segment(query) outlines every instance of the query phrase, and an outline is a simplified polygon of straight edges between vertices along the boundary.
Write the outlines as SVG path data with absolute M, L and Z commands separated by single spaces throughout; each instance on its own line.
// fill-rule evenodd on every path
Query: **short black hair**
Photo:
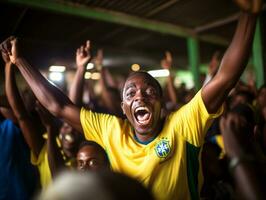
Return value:
M 109 159 L 107 154 L 105 150 L 104 150 L 102 146 L 95 142 L 90 140 L 85 140 L 81 142 L 79 146 L 79 150 L 86 146 L 92 146 L 98 149 L 101 154 L 103 154 L 105 163 L 108 165 L 110 165 Z
M 163 97 L 163 92 L 162 88 L 160 84 L 155 78 L 145 71 L 138 71 L 130 73 L 125 82 L 122 88 L 121 93 L 121 98 L 123 101 L 123 93 L 125 85 L 127 81 L 128 80 L 133 77 L 138 75 L 147 77 L 148 79 L 152 81 L 152 83 L 156 86 L 159 91 L 160 98 L 161 97 Z

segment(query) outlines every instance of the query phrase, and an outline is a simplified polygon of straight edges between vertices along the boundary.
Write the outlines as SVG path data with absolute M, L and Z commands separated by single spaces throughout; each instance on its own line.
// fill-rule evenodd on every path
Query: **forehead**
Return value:
M 84 156 L 84 155 L 88 156 L 96 154 L 99 154 L 99 150 L 96 146 L 90 145 L 86 145 L 84 146 L 78 151 L 78 155 L 80 155 Z
M 140 88 L 142 87 L 151 86 L 155 88 L 157 90 L 159 90 L 157 83 L 156 85 L 156 80 L 155 80 L 147 75 L 145 74 L 136 74 L 132 76 L 127 79 L 124 86 L 124 90 L 125 90 L 131 87 L 140 87 Z

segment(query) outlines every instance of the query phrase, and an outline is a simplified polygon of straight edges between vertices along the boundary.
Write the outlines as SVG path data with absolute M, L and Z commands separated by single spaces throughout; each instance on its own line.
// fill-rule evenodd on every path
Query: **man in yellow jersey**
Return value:
M 221 62 L 220 68 L 215 77 L 206 84 L 186 106 L 162 119 L 160 115 L 162 104 L 162 94 L 161 89 L 157 81 L 145 72 L 138 72 L 133 74 L 126 80 L 123 92 L 122 108 L 127 117 L 126 121 L 108 114 L 98 114 L 84 108 L 79 108 L 70 101 L 68 97 L 46 80 L 36 68 L 32 67 L 22 55 L 22 50 L 19 46 L 18 38 L 10 37 L 0 45 L 1 51 L 9 56 L 11 61 L 16 65 L 40 102 L 54 115 L 63 119 L 80 132 L 84 132 L 86 139 L 95 141 L 105 149 L 108 155 L 112 169 L 126 174 L 137 179 L 153 191 L 154 196 L 158 199 L 199 199 L 199 194 L 201 182 L 200 166 L 198 162 L 201 147 L 205 133 L 214 117 L 221 113 L 221 106 L 230 91 L 234 86 L 245 68 L 252 42 L 257 16 L 261 8 L 261 0 L 237 0 L 242 10 L 234 37 Z M 88 49 L 83 48 L 84 56 L 90 56 Z

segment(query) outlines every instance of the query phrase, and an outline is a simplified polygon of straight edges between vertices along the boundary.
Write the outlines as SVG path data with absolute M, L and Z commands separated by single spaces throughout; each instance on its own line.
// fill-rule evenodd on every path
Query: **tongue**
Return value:
M 139 121 L 144 121 L 149 119 L 149 113 L 146 113 L 142 115 L 137 115 L 138 122 Z

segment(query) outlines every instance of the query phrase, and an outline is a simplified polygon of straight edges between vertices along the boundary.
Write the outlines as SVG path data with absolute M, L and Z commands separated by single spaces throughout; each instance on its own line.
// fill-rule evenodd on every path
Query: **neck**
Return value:
M 161 131 L 163 126 L 162 127 L 164 120 L 161 120 L 157 125 L 151 132 L 143 134 L 141 134 L 135 131 L 135 136 L 138 142 L 139 141 L 140 143 L 144 143 L 145 144 L 150 142 L 154 140 Z
M 153 139 L 157 136 L 155 135 L 149 135 L 151 134 L 147 135 L 143 135 L 136 133 L 135 132 L 135 137 L 137 138 L 135 138 L 139 143 L 146 144 L 151 143 L 149 142 L 153 141 Z

